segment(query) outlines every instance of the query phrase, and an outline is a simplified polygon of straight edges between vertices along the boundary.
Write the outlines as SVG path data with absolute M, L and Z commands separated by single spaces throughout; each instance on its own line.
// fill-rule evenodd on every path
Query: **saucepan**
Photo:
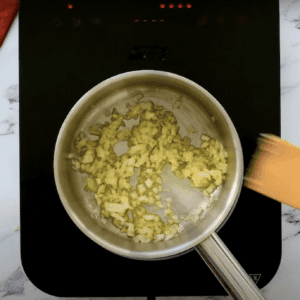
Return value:
M 81 97 L 73 107 L 65 119 L 59 132 L 55 147 L 54 160 L 54 172 L 56 186 L 62 203 L 69 216 L 82 232 L 100 246 L 118 255 L 132 259 L 143 260 L 159 260 L 173 258 L 189 251 L 196 250 L 226 290 L 236 299 L 264 299 L 259 290 L 216 233 L 225 223 L 230 216 L 238 200 L 242 188 L 244 172 L 242 147 L 237 132 L 229 116 L 219 102 L 207 91 L 203 87 L 188 79 L 172 73 L 154 70 L 140 70 L 117 75 L 100 83 Z M 203 217 L 196 222 L 188 225 L 178 236 L 166 241 L 143 243 L 136 243 L 111 224 L 104 225 L 97 217 L 100 209 L 91 195 L 84 190 L 83 173 L 73 171 L 68 156 L 74 151 L 75 139 L 81 131 L 85 131 L 94 123 L 109 121 L 109 115 L 114 107 L 121 114 L 126 113 L 128 107 L 135 101 L 145 101 L 151 101 L 162 106 L 173 113 L 177 120 L 180 129 L 179 134 L 187 136 L 191 139 L 191 144 L 197 147 L 201 142 L 199 136 L 205 134 L 220 141 L 228 153 L 228 169 L 226 179 L 213 194 Z M 189 209 L 188 203 L 202 202 L 207 204 L 207 198 L 201 193 L 192 194 L 175 193 L 174 210 L 178 213 Z M 186 201 L 189 196 L 192 200 Z

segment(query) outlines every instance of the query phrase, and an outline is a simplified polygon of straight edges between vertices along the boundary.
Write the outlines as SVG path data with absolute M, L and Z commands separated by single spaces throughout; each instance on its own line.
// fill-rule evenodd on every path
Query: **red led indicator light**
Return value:
M 160 4 L 160 8 L 164 9 L 165 8 L 165 4 Z
M 182 8 L 184 6 L 182 4 L 178 4 L 178 8 Z
M 186 6 L 187 8 L 191 8 L 193 6 L 191 4 L 187 4 Z
M 134 20 L 135 22 L 139 22 L 139 20 Z
M 174 8 L 174 4 L 170 4 L 169 7 L 169 8 L 173 9 L 171 8 Z
M 67 7 L 69 9 L 73 9 L 74 6 L 72 4 L 68 4 Z

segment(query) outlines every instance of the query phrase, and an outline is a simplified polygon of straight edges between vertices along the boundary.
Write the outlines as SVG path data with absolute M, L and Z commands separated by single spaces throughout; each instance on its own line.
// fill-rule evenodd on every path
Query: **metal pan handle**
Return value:
M 200 255 L 219 281 L 231 296 L 235 299 L 242 300 L 246 300 L 265 299 L 261 294 L 257 287 L 245 271 L 240 265 L 229 250 L 215 232 L 206 239 L 195 247 L 195 248 Z

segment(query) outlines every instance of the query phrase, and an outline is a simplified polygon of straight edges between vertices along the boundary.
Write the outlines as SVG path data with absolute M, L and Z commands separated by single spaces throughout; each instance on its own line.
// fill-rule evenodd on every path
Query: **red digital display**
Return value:
M 174 4 L 170 4 L 169 7 L 170 8 L 174 8 Z
M 165 4 L 160 4 L 160 8 L 164 9 L 165 8 Z
M 187 8 L 191 8 L 193 6 L 191 4 L 187 4 L 186 6 Z
M 184 6 L 182 4 L 178 4 L 178 8 L 182 8 Z
M 72 4 L 68 4 L 67 7 L 69 9 L 73 9 L 74 6 Z

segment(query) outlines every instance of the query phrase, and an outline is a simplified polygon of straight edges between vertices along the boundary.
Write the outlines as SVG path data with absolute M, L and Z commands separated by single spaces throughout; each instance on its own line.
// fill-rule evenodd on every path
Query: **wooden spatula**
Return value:
M 268 197 L 295 208 L 300 210 L 300 147 L 271 134 L 259 134 L 262 136 L 258 140 L 256 150 L 252 158 L 246 171 L 244 179 L 244 186 Z

